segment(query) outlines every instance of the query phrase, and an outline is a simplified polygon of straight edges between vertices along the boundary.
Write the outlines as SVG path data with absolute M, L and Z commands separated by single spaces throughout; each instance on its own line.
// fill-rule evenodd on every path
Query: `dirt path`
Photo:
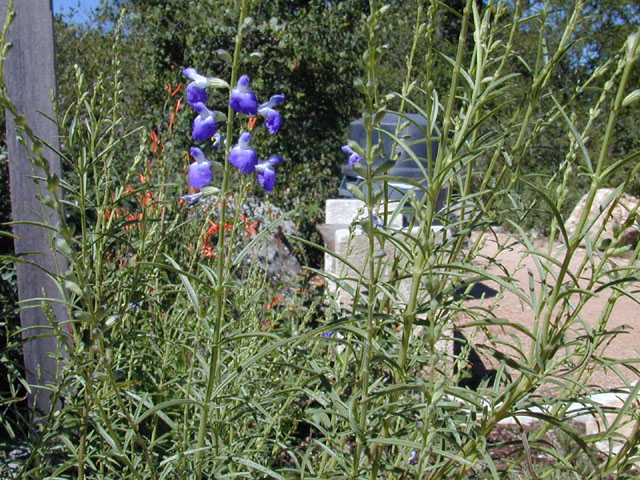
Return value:
M 521 288 L 527 293 L 532 280 L 536 291 L 543 287 L 533 256 L 528 254 L 522 244 L 504 234 L 500 234 L 493 238 L 487 237 L 481 253 L 487 258 L 478 258 L 475 263 L 486 267 L 488 271 L 498 274 L 503 273 L 488 259 L 493 258 L 516 278 Z M 604 351 L 604 356 L 628 360 L 636 359 L 634 363 L 635 368 L 640 368 L 640 305 L 626 296 L 617 300 L 606 330 L 624 328 L 624 332 L 615 336 Z M 495 318 L 503 318 L 519 324 L 533 332 L 535 315 L 533 309 L 528 305 L 523 303 L 515 294 L 508 292 L 501 296 L 469 301 L 468 306 L 492 307 Z M 613 388 L 625 385 L 619 374 L 625 375 L 629 381 L 634 381 L 639 377 L 628 369 L 622 369 L 617 373 L 610 369 L 599 369 L 594 372 L 588 383 L 606 388 Z M 612 292 L 610 287 L 589 298 L 580 315 L 587 326 L 596 325 Z M 516 342 L 515 337 L 522 343 L 522 351 L 528 354 L 532 343 L 530 338 L 513 328 L 505 329 L 498 327 L 490 327 L 491 334 L 497 339 L 504 340 L 512 344 Z M 570 271 L 576 272 L 580 263 L 586 258 L 586 249 L 581 249 L 570 264 Z M 628 265 L 630 258 L 626 257 L 615 257 L 614 262 L 619 266 Z M 638 294 L 640 290 L 640 281 L 626 285 L 628 289 Z M 562 245 L 554 245 L 554 257 L 562 260 Z M 535 244 L 536 248 L 546 252 L 548 245 L 545 240 L 539 240 Z M 473 343 L 489 343 L 483 334 L 479 334 L 473 339 Z M 508 347 L 501 345 L 498 350 L 513 357 L 513 353 Z M 585 332 L 575 329 L 568 335 L 574 337 Z M 553 285 L 552 275 L 547 275 L 546 285 Z M 498 253 L 498 245 L 511 245 Z M 577 302 L 579 298 L 578 294 L 572 296 L 572 301 Z M 579 281 L 581 286 L 585 285 L 587 280 L 584 278 Z M 499 288 L 494 284 L 484 282 L 488 286 Z M 591 266 L 585 274 L 591 275 Z M 461 319 L 461 324 L 465 324 L 465 319 Z M 553 267 L 555 273 L 560 269 Z

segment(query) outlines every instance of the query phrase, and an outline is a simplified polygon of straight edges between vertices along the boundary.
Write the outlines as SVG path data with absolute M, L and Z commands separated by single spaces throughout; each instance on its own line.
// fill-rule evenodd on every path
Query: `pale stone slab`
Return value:
M 626 414 L 616 430 L 616 432 L 620 437 L 616 439 L 611 439 L 608 441 L 601 441 L 596 444 L 597 448 L 605 452 L 611 449 L 615 454 L 619 451 L 624 443 L 633 433 L 637 420 L 633 418 L 633 414 Z M 584 415 L 578 418 L 584 422 L 587 435 L 597 434 L 609 430 L 619 415 L 618 411 L 604 412 L 603 417 L 592 415 Z M 604 407 L 614 409 L 618 409 L 622 407 L 628 399 L 630 393 L 624 392 L 611 392 L 594 395 L 590 399 Z M 640 405 L 636 398 L 633 410 L 637 410 Z
M 326 201 L 325 212 L 325 223 L 328 225 L 350 225 L 364 210 L 364 202 L 357 199 L 329 199 Z
M 614 189 L 610 188 L 604 188 L 597 191 L 591 208 L 588 215 L 588 223 L 593 221 L 593 225 L 589 229 L 589 234 L 593 243 L 599 246 L 603 240 L 613 240 L 616 234 L 615 230 L 625 224 L 630 217 L 636 216 L 636 220 L 630 230 L 638 230 L 637 211 L 640 200 L 630 195 L 623 193 L 615 207 L 611 210 L 612 203 L 606 205 L 607 201 L 614 193 Z M 571 215 L 565 223 L 565 228 L 569 236 L 574 235 L 586 206 L 587 195 L 584 195 L 574 209 Z M 603 229 L 602 234 L 597 238 L 598 232 Z M 584 240 L 580 243 L 584 244 Z
M 326 225 L 350 225 L 356 220 L 366 216 L 365 203 L 357 199 L 327 199 L 325 207 L 325 219 Z M 402 214 L 398 214 L 394 218 L 391 214 L 389 217 L 390 221 L 388 226 L 393 227 L 402 227 L 403 223 L 403 218 Z M 398 202 L 390 202 L 387 210 L 391 213 L 395 211 L 399 204 Z M 382 213 L 380 211 L 375 213 L 382 219 Z
M 333 231 L 332 251 L 349 262 L 353 267 L 352 269 L 335 257 L 329 254 L 325 254 L 325 271 L 331 275 L 346 280 L 351 287 L 356 288 L 358 283 L 357 278 L 364 273 L 368 262 L 368 257 L 369 240 L 360 227 L 356 227 L 352 235 L 350 228 L 340 228 Z M 344 307 L 350 306 L 353 300 L 350 293 L 343 289 L 338 289 L 337 285 L 333 282 L 329 286 L 332 291 L 337 291 L 337 299 L 340 305 Z M 393 260 L 394 252 L 394 248 L 388 241 L 385 246 L 386 260 Z M 376 239 L 376 248 L 380 248 L 380 245 Z M 383 270 L 382 276 L 387 276 Z
M 592 413 L 585 413 L 574 416 L 572 420 L 585 425 L 585 435 L 594 435 L 609 430 L 620 414 L 616 411 L 608 411 L 602 416 Z M 595 447 L 604 452 L 610 451 L 617 453 L 621 448 L 625 440 L 631 437 L 634 431 L 637 420 L 632 413 L 623 418 L 616 431 L 620 438 L 598 442 Z M 595 394 L 590 396 L 590 400 L 604 408 L 613 409 L 620 409 L 627 400 L 629 395 L 629 391 L 619 391 Z M 593 404 L 573 402 L 567 410 L 567 414 L 582 412 L 586 409 L 593 409 Z M 518 415 L 518 420 L 523 425 L 531 425 L 540 421 L 537 417 Z M 552 407 L 547 408 L 534 408 L 530 412 L 549 414 Z M 501 424 L 517 424 L 513 417 L 502 419 Z M 636 399 L 632 412 L 640 407 L 640 403 Z

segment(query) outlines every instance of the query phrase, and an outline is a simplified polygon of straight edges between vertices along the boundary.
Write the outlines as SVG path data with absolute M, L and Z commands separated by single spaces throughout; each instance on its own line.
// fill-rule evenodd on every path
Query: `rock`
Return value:
M 277 228 L 274 232 L 270 233 L 257 252 L 257 257 L 261 264 L 266 267 L 269 278 L 276 282 L 288 282 L 292 280 L 301 273 L 301 267 L 293 252 L 293 248 L 288 241 L 281 228 Z
M 630 393 L 629 389 L 625 388 L 616 391 L 601 393 L 590 396 L 590 400 L 595 404 L 599 405 L 601 414 L 596 413 L 595 409 L 590 413 L 581 415 L 574 418 L 574 420 L 585 424 L 586 435 L 595 435 L 606 431 L 610 433 L 609 431 L 620 414 L 619 411 L 627 401 Z M 618 425 L 614 436 L 608 440 L 597 442 L 596 447 L 602 451 L 606 452 L 610 450 L 616 453 L 621 449 L 624 442 L 633 435 L 637 420 L 634 414 L 639 405 L 638 400 L 634 400 L 634 405 L 627 414 L 622 417 Z M 576 411 L 580 411 L 580 408 L 592 408 L 591 405 L 584 405 L 578 404 L 572 407 Z M 637 382 L 634 382 L 630 385 L 633 387 Z
M 13 449 L 8 452 L 3 452 L 4 456 L 0 463 L 0 480 L 19 478 L 21 472 L 31 453 L 31 449 L 26 443 L 14 439 L 15 444 Z
M 299 236 L 300 234 L 297 230 L 294 223 L 289 217 L 282 221 L 266 235 L 265 241 L 261 243 L 256 253 L 256 257 L 265 268 L 270 279 L 274 282 L 281 282 L 287 284 L 293 283 L 294 279 L 301 273 L 301 267 L 294 253 L 294 249 L 288 239 L 291 235 Z M 266 228 L 274 221 L 286 213 L 274 204 L 269 205 L 251 196 L 242 207 L 243 214 L 248 218 L 258 222 L 258 231 Z
M 327 285 L 330 292 L 335 293 L 335 299 L 342 308 L 352 308 L 353 294 L 358 284 L 357 279 L 365 270 L 368 260 L 369 240 L 364 227 L 366 221 L 364 202 L 356 199 L 327 199 L 325 215 L 326 224 L 315 226 L 321 234 L 327 248 L 339 257 L 347 259 L 349 266 L 330 253 L 325 252 L 324 267 L 328 280 Z M 408 234 L 415 234 L 418 230 L 417 225 L 410 229 L 404 226 L 404 213 L 395 210 L 400 205 L 396 202 L 389 202 L 389 216 L 384 227 L 390 236 L 398 235 L 401 239 Z M 376 253 L 387 260 L 379 274 L 380 279 L 388 279 L 396 254 L 393 242 L 387 241 L 383 250 L 378 240 L 375 238 Z M 401 296 L 408 297 L 411 285 L 411 278 L 403 278 L 398 286 Z M 445 234 L 441 225 L 433 225 L 432 229 L 437 241 Z M 376 214 L 382 223 L 383 213 L 378 210 Z
M 595 221 L 589 230 L 591 241 L 597 246 L 607 246 L 613 242 L 620 229 L 627 225 L 621 237 L 621 244 L 635 246 L 640 236 L 640 226 L 637 218 L 629 217 L 640 202 L 638 198 L 623 193 L 615 207 L 611 210 L 612 201 L 610 199 L 614 193 L 614 188 L 604 188 L 597 191 L 589 215 L 589 222 L 595 218 Z M 565 228 L 569 237 L 575 234 L 581 217 L 584 211 L 587 195 L 584 195 L 578 203 L 569 218 L 565 223 Z M 604 229 L 598 237 L 598 234 L 604 223 Z M 582 239 L 581 244 L 586 244 Z
M 637 382 L 632 382 L 630 388 L 621 388 L 613 391 L 590 394 L 587 401 L 570 403 L 566 413 L 570 420 L 584 426 L 586 436 L 597 435 L 607 432 L 608 439 L 595 443 L 596 448 L 604 453 L 612 452 L 617 454 L 628 439 L 633 440 L 637 419 L 637 413 L 640 403 L 637 398 L 627 413 L 620 418 L 616 430 L 612 433 L 611 428 L 621 414 L 620 410 L 628 400 L 629 396 Z M 528 416 L 521 412 L 517 416 L 518 422 L 524 425 L 533 425 L 541 421 L 537 416 Z M 554 406 L 550 405 L 541 408 L 537 407 L 527 410 L 527 412 L 549 415 Z M 516 424 L 515 416 L 502 419 L 499 424 Z
M 640 240 L 640 230 L 633 229 L 626 232 L 623 236 L 621 241 L 622 245 L 630 247 L 631 250 L 635 249 L 637 245 Z
M 294 249 L 287 238 L 292 235 L 299 235 L 294 223 L 290 218 L 285 218 L 276 226 L 270 229 L 262 241 L 258 243 L 246 258 L 247 263 L 257 259 L 266 270 L 271 281 L 275 283 L 282 283 L 292 286 L 296 278 L 301 272 L 301 267 L 294 253 Z M 248 243 L 252 237 L 259 233 L 283 215 L 285 212 L 273 204 L 267 204 L 256 198 L 250 196 L 240 208 L 240 224 L 238 228 L 246 230 L 246 238 L 244 238 L 244 231 L 238 236 L 244 243 Z M 198 204 L 191 208 L 190 214 L 197 218 L 197 221 L 202 221 L 211 212 L 213 222 L 220 223 L 216 217 L 217 209 L 215 205 L 218 197 L 210 196 L 202 199 Z M 235 215 L 236 207 L 233 201 L 229 199 L 226 218 L 231 218 Z

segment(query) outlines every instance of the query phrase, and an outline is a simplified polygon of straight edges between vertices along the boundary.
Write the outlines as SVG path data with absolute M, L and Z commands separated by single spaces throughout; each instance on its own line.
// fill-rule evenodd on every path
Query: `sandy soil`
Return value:
M 517 280 L 520 287 L 529 295 L 529 285 L 533 285 L 536 292 L 543 288 L 548 288 L 555 283 L 551 274 L 547 274 L 546 283 L 542 281 L 533 256 L 528 254 L 523 244 L 504 234 L 499 234 L 493 238 L 487 237 L 482 250 L 483 258 L 478 258 L 475 263 L 493 273 L 504 274 L 496 265 L 501 265 Z M 617 300 L 606 329 L 624 328 L 624 332 L 615 336 L 603 352 L 605 356 L 633 361 L 635 368 L 640 368 L 640 305 L 629 298 L 623 296 Z M 516 322 L 533 332 L 535 316 L 532 307 L 523 302 L 513 293 L 507 292 L 496 297 L 468 301 L 469 306 L 491 307 L 496 318 L 502 318 L 512 322 Z M 588 326 L 596 325 L 613 291 L 610 287 L 590 297 L 583 294 L 583 298 L 589 298 L 581 312 L 581 317 Z M 491 335 L 512 344 L 515 342 L 514 335 L 522 344 L 522 351 L 529 355 L 532 342 L 529 337 L 513 328 L 503 328 L 495 326 L 490 328 Z M 623 386 L 624 382 L 619 375 L 610 369 L 599 369 L 594 371 L 588 383 L 605 388 L 613 388 Z M 499 345 L 489 341 L 481 332 L 464 329 L 466 335 L 473 337 L 472 343 Z M 586 249 L 581 248 L 570 264 L 569 270 L 575 273 L 586 256 Z M 580 286 L 584 289 L 596 263 L 585 270 L 580 281 Z M 629 264 L 629 254 L 612 259 L 619 268 Z M 562 260 L 564 256 L 562 245 L 556 244 L 553 249 L 553 257 Z M 536 249 L 546 252 L 549 245 L 546 239 L 540 239 L 535 242 Z M 627 289 L 638 295 L 640 291 L 640 282 L 627 283 Z M 625 375 L 630 382 L 639 378 L 628 369 L 620 369 L 619 373 Z M 504 353 L 513 356 L 509 348 L 502 345 L 497 348 Z M 573 337 L 585 332 L 576 328 L 567 335 Z M 572 302 L 578 302 L 580 298 L 579 293 L 571 296 Z M 497 285 L 490 282 L 482 282 L 488 286 L 498 289 Z M 461 318 L 459 326 L 468 322 L 469 318 Z M 557 272 L 560 267 L 554 267 L 552 271 Z M 491 261 L 492 257 L 496 259 L 495 264 Z M 499 250 L 499 245 L 506 247 Z

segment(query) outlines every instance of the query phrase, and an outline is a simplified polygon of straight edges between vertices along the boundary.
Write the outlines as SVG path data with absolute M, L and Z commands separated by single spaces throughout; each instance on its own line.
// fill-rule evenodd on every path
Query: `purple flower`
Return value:
M 350 146 L 346 145 L 342 147 L 342 151 L 346 153 L 350 154 L 349 159 L 349 165 L 352 166 L 356 163 L 359 163 L 363 158 L 353 150 Z
M 334 335 L 335 332 L 331 331 L 324 333 L 321 334 L 321 337 L 328 338 L 329 338 Z
M 374 214 L 373 217 L 373 226 L 377 228 L 377 227 L 381 227 L 383 226 L 383 222 L 380 220 L 378 216 Z
M 254 92 L 248 89 L 250 81 L 249 77 L 246 75 L 242 75 L 238 81 L 237 86 L 231 90 L 229 104 L 233 110 L 239 113 L 243 113 L 249 115 L 256 115 L 258 111 L 258 101 Z
M 222 146 L 224 143 L 224 136 L 221 135 L 220 132 L 217 132 L 213 135 L 214 141 L 212 145 L 214 148 L 218 148 Z
M 183 70 L 183 74 L 193 81 L 188 84 L 186 89 L 187 95 L 187 100 L 190 105 L 195 108 L 194 105 L 198 103 L 203 103 L 204 105 L 207 101 L 207 94 L 205 89 L 208 83 L 208 79 L 199 74 L 194 68 L 190 67 Z
M 196 161 L 189 166 L 189 182 L 191 187 L 199 189 L 209 184 L 212 179 L 212 174 L 209 162 L 202 151 L 196 147 L 192 147 L 190 150 L 191 155 Z
M 275 185 L 276 175 L 274 166 L 281 163 L 283 160 L 279 155 L 271 155 L 267 160 L 259 162 L 256 167 L 257 173 L 257 179 L 259 183 L 265 190 L 268 193 L 272 191 Z
M 202 195 L 202 193 L 198 193 L 194 194 L 188 194 L 180 197 L 180 199 L 185 199 L 189 207 L 197 204 L 200 200 Z
M 203 103 L 199 102 L 192 105 L 194 109 L 199 115 L 193 121 L 192 137 L 194 141 L 204 141 L 214 136 L 217 130 L 217 126 L 215 122 L 214 113 L 207 108 Z
M 258 111 L 259 114 L 266 118 L 265 125 L 270 134 L 276 134 L 278 131 L 281 124 L 281 114 L 272 108 L 284 102 L 285 98 L 283 94 L 272 95 L 269 101 L 259 106 Z
M 246 174 L 252 174 L 258 163 L 258 157 L 255 149 L 249 146 L 250 138 L 250 133 L 245 132 L 241 134 L 237 145 L 232 148 L 229 156 L 229 160 L 232 165 L 240 170 L 241 173 Z

